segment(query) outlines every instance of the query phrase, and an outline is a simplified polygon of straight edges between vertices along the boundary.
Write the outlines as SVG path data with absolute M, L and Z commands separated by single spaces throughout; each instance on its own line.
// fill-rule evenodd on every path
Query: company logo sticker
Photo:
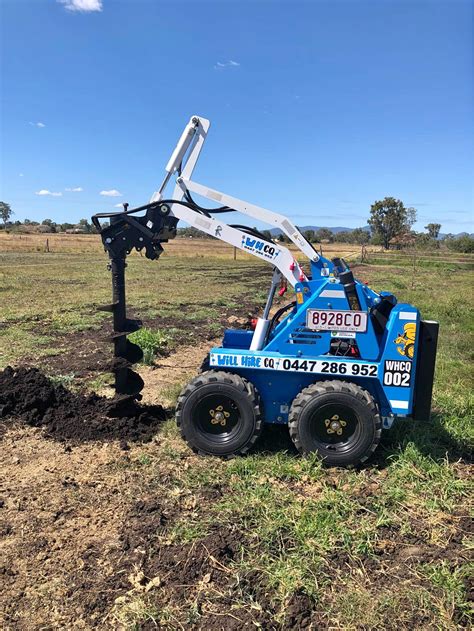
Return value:
M 399 354 L 410 359 L 413 359 L 414 355 L 415 342 L 416 338 L 417 327 L 416 323 L 410 322 L 404 325 L 403 330 L 394 341 L 397 346 L 397 350 Z
M 270 244 L 251 237 L 244 235 L 242 237 L 242 248 L 247 251 L 259 254 L 268 259 L 273 260 L 279 255 L 280 251 L 278 248 Z

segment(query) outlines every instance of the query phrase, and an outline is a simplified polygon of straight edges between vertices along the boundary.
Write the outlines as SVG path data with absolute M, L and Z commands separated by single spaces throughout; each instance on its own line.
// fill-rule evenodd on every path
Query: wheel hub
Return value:
M 326 427 L 327 434 L 332 434 L 336 433 L 338 435 L 342 435 L 343 429 L 347 424 L 347 422 L 341 418 L 335 413 L 331 418 L 327 418 L 324 422 Z
M 211 393 L 205 395 L 196 405 L 193 411 L 193 418 L 199 429 L 207 435 L 207 438 L 219 442 L 228 440 L 237 429 L 240 422 L 240 410 L 234 399 L 226 394 L 222 393 Z
M 224 409 L 222 405 L 218 405 L 215 409 L 210 409 L 211 423 L 214 425 L 219 424 L 224 427 L 226 426 L 227 420 L 230 416 L 230 413 Z

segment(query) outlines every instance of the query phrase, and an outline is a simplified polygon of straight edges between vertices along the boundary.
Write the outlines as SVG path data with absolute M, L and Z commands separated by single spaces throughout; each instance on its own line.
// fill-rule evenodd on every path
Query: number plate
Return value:
M 345 310 L 341 311 L 331 310 L 316 310 L 308 309 L 306 327 L 313 330 L 327 330 L 336 331 L 359 332 L 365 332 L 367 329 L 367 323 L 368 313 L 361 311 L 353 311 Z

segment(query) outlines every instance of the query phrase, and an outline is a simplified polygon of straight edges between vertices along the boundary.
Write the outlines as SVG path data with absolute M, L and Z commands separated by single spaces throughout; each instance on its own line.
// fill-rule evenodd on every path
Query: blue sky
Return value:
M 53 0 L 2 0 L 2 155 L 0 199 L 10 202 L 17 219 L 76 221 L 126 200 L 132 205 L 145 204 L 162 179 L 164 166 L 186 122 L 193 113 L 210 118 L 212 129 L 194 176 L 196 180 L 228 193 L 286 214 L 300 224 L 360 226 L 366 223 L 371 202 L 390 194 L 418 208 L 418 230 L 431 220 L 442 223 L 442 232 L 473 231 L 473 128 L 472 1 L 275 1 Z

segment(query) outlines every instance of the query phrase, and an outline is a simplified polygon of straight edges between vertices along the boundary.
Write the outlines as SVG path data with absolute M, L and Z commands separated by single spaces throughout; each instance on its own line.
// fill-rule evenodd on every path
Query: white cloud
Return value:
M 24 174 L 23 173 L 19 173 L 19 177 L 24 177 Z
M 58 197 L 62 196 L 62 192 L 52 192 L 46 189 L 40 189 L 42 190 L 36 192 L 35 194 L 41 196 L 49 196 Z
M 64 5 L 65 9 L 74 12 L 93 12 L 102 11 L 102 0 L 57 0 L 60 4 Z
M 122 193 L 115 189 L 110 189 L 112 190 L 102 190 L 100 193 L 100 195 L 110 197 L 117 197 L 122 196 Z
M 46 126 L 43 122 L 39 121 L 38 122 L 34 122 L 30 121 L 29 123 L 32 127 L 33 126 L 40 128 L 45 128 Z
M 239 67 L 240 65 L 241 64 L 233 60 L 229 60 L 225 62 L 218 62 L 214 65 L 214 69 L 219 70 L 223 70 L 229 68 L 235 67 Z
M 81 187 L 76 187 L 72 188 L 65 188 L 65 191 L 70 192 L 82 192 L 83 190 L 83 188 Z
M 121 203 L 117 203 L 119 204 L 115 204 L 114 207 L 117 208 L 123 208 L 123 204 Z

